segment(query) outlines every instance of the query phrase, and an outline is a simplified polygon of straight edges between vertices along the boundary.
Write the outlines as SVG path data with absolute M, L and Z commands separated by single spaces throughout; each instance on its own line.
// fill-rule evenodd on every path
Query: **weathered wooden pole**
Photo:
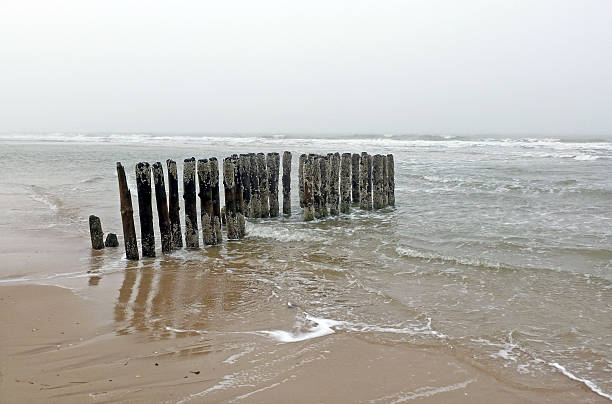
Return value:
M 203 242 L 206 245 L 215 245 L 215 234 L 213 226 L 213 218 L 214 214 L 213 209 L 211 179 L 210 165 L 208 159 L 199 159 L 197 163 L 197 172 L 199 189 L 200 207 L 200 221 L 202 230 Z
M 388 206 L 388 169 L 387 156 L 383 154 L 382 169 L 382 201 L 384 207 Z
M 238 170 L 242 186 L 243 211 L 244 217 L 251 217 L 252 210 L 251 203 L 251 192 L 250 169 L 250 159 L 248 154 L 240 154 L 238 162 Z
M 367 165 L 368 163 L 367 172 L 368 176 L 367 187 L 367 192 L 368 210 L 372 210 L 372 203 L 373 195 L 372 190 L 373 192 L 372 185 L 372 161 L 373 163 L 372 155 L 368 154 L 367 155 Z
M 303 167 L 303 193 L 302 197 L 303 201 L 303 217 L 304 221 L 310 221 L 314 219 L 313 191 L 314 171 L 314 167 L 315 163 L 311 154 L 304 162 Z
M 250 203 L 251 204 L 250 215 L 251 217 L 256 218 L 261 217 L 261 196 L 259 179 L 258 168 L 258 156 L 254 153 L 249 153 L 250 177 L 251 194 Z
M 341 158 L 339 153 L 337 152 L 332 154 L 330 158 L 330 166 L 329 199 L 329 209 L 331 215 L 339 215 L 340 189 L 339 184 L 340 162 Z
M 123 233 L 126 256 L 127 260 L 138 260 L 139 258 L 138 248 L 133 217 L 133 211 L 131 193 L 128 187 L 124 169 L 120 162 L 117 162 L 117 168 L 119 189 L 122 221 Z
M 329 156 L 320 156 L 319 162 L 320 164 L 320 182 L 321 186 L 320 211 L 321 217 L 328 217 L 328 208 L 329 186 Z
M 183 246 L 180 218 L 180 213 L 178 179 L 177 166 L 175 161 L 169 159 L 166 161 L 168 172 L 168 183 L 169 205 L 169 215 L 171 231 L 172 247 L 173 249 L 177 249 Z
M 91 240 L 92 248 L 96 250 L 104 249 L 105 245 L 104 242 L 104 235 L 99 217 L 90 214 L 89 219 L 90 236 Z
M 307 155 L 305 154 L 301 154 L 299 158 L 298 167 L 299 194 L 299 203 L 301 208 L 305 207 L 304 206 L 304 180 L 305 176 L 304 165 L 307 159 Z
M 366 152 L 362 152 L 361 154 L 359 176 L 359 183 L 360 209 L 365 210 L 371 210 L 372 206 L 371 193 L 371 163 L 370 156 Z M 368 189 L 370 190 L 368 194 Z
M 231 156 L 223 160 L 223 179 L 225 194 L 226 221 L 227 229 L 227 235 L 228 239 L 240 239 L 239 233 L 237 217 L 236 185 L 235 178 L 236 180 L 234 160 Z
M 221 227 L 222 221 L 221 211 L 219 177 L 219 169 L 217 157 L 211 157 L 209 160 L 211 184 L 211 193 L 213 213 L 212 221 L 215 243 L 219 245 L 222 241 Z
M 340 172 L 340 213 L 350 213 L 351 197 L 351 153 L 343 153 L 341 157 Z
M 352 203 L 356 204 L 360 203 L 360 192 L 359 194 L 360 186 L 360 182 L 359 178 L 360 172 L 360 155 L 357 153 L 353 153 L 351 157 L 351 173 L 352 195 Z
M 318 219 L 324 217 L 322 210 L 322 190 L 321 165 L 321 161 L 322 157 L 318 155 L 313 155 L 312 160 L 312 167 L 313 199 L 314 217 Z M 311 158 L 309 154 L 309 160 Z
M 292 154 L 288 151 L 284 151 L 283 156 L 282 164 L 283 168 L 282 183 L 283 189 L 283 214 L 287 215 L 291 215 L 291 201 L 290 197 L 291 185 L 291 166 Z
M 141 248 L 143 257 L 155 257 L 155 243 L 151 197 L 152 197 L 151 188 L 151 171 L 149 163 L 145 162 L 139 162 L 136 166 L 136 181 L 138 196 L 139 214 L 141 234 Z
M 383 194 L 384 190 L 383 179 L 383 169 L 384 159 L 382 155 L 378 154 L 373 156 L 372 176 L 373 192 L 373 209 L 380 209 L 384 207 L 384 203 Z
M 257 153 L 257 169 L 259 181 L 260 199 L 260 217 L 269 217 L 269 198 L 268 177 L 264 153 Z
M 234 191 L 234 195 L 236 214 L 236 218 L 237 230 L 238 238 L 244 238 L 246 231 L 246 223 L 244 214 L 245 212 L 245 206 L 243 198 L 244 190 L 240 174 L 238 168 L 239 162 L 239 158 L 236 154 L 232 155 L 232 159 L 234 167 L 234 182 L 235 186 Z
M 195 177 L 196 169 L 196 162 L 194 157 L 184 160 L 183 179 L 183 195 L 185 207 L 185 246 L 188 248 L 199 248 L 199 243 L 196 196 L 196 181 Z
M 155 162 L 152 169 L 153 175 L 153 179 L 155 187 L 156 202 L 158 217 L 158 222 L 160 231 L 162 251 L 164 253 L 169 253 L 172 249 L 172 242 L 171 229 L 165 185 L 163 169 L 161 162 Z
M 267 154 L 266 161 L 266 168 L 268 177 L 269 215 L 271 217 L 277 217 L 279 213 L 278 185 L 279 175 L 279 166 L 280 160 L 279 153 L 273 152 Z
M 393 154 L 387 154 L 387 179 L 388 205 L 395 206 L 395 190 L 394 167 L 394 159 Z

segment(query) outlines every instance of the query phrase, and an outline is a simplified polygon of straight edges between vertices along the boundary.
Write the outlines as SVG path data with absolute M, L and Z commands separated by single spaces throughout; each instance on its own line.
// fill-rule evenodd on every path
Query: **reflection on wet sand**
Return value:
M 114 316 L 117 334 L 124 335 L 136 332 L 146 332 L 150 338 L 157 339 L 191 335 L 210 329 L 211 325 L 221 323 L 228 317 L 226 312 L 236 312 L 243 293 L 249 285 L 248 279 L 230 269 L 219 259 L 220 255 L 211 251 L 211 255 L 200 261 L 187 261 L 170 257 L 141 264 L 127 261 L 122 283 L 114 309 Z M 232 269 L 236 269 L 236 263 L 232 263 Z M 182 330 L 194 330 L 186 333 Z

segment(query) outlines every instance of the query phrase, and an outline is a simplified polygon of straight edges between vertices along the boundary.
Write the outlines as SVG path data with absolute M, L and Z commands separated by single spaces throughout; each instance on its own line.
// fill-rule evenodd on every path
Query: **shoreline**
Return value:
M 2 373 L 1 392 L 6 402 L 21 402 L 34 399 L 67 402 L 129 401 L 134 402 L 243 402 L 278 402 L 295 401 L 296 392 L 300 392 L 299 402 L 402 402 L 418 398 L 435 402 L 486 402 L 494 398 L 498 402 L 607 402 L 579 382 L 568 379 L 564 387 L 556 389 L 535 389 L 498 380 L 495 376 L 440 350 L 424 347 L 377 344 L 358 334 L 339 332 L 298 342 L 282 343 L 250 333 L 208 335 L 200 334 L 153 340 L 139 332 L 118 336 L 116 327 L 95 317 L 99 307 L 74 294 L 70 289 L 54 286 L 20 285 L 16 286 L 0 286 L 1 316 L 6 326 L 0 335 Z M 263 356 L 267 351 L 273 359 L 269 364 Z

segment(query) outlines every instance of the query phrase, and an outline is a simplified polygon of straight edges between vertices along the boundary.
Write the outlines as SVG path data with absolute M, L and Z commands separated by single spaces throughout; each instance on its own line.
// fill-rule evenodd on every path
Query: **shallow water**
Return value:
M 19 273 L 5 267 L 0 274 L 0 283 L 26 282 L 49 283 L 70 287 L 87 298 L 112 300 L 116 334 L 140 333 L 158 339 L 210 332 L 246 332 L 287 343 L 339 332 L 358 333 L 373 343 L 422 345 L 447 350 L 504 379 L 534 387 L 554 387 L 554 380 L 571 377 L 609 399 L 612 394 L 612 151 L 612 143 L 601 140 L 509 139 L 379 136 L 308 138 L 304 136 L 194 136 L 98 134 L 90 135 L 40 135 L 0 136 L 1 197 L 7 200 L 26 198 L 30 203 L 15 206 L 0 214 L 3 235 L 25 231 L 82 238 L 82 268 L 52 275 L 37 267 Z M 100 215 L 105 232 L 121 232 L 115 161 L 125 164 L 136 207 L 134 163 L 188 158 L 224 157 L 232 153 L 293 151 L 292 217 L 249 220 L 246 239 L 196 251 L 183 250 L 162 257 L 157 232 L 158 258 L 131 263 L 122 258 L 123 248 L 89 253 L 88 214 Z M 352 152 L 393 153 L 395 157 L 396 207 L 366 213 L 354 208 L 351 214 L 308 223 L 302 222 L 297 197 L 297 158 L 300 153 Z

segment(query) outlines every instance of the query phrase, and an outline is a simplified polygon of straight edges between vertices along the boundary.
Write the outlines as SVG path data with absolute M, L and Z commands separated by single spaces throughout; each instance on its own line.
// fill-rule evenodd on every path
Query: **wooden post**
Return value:
M 291 185 L 291 166 L 292 154 L 288 151 L 284 151 L 283 156 L 282 164 L 283 168 L 282 183 L 283 189 L 283 214 L 287 215 L 291 215 L 291 201 L 290 197 Z
M 251 217 L 256 218 L 261 217 L 261 196 L 259 179 L 258 168 L 258 159 L 256 153 L 249 153 L 250 177 L 251 195 L 250 202 L 251 206 L 250 213 Z
M 153 217 L 151 199 L 151 172 L 150 165 L 146 162 L 141 162 L 136 165 L 136 181 L 138 196 L 139 214 L 141 234 L 142 252 L 143 257 L 155 257 L 155 242 L 153 222 Z
M 183 181 L 183 195 L 185 207 L 185 246 L 188 248 L 199 248 L 199 240 L 197 214 L 196 191 L 196 182 L 195 178 L 196 166 L 196 162 L 194 157 L 184 160 Z
M 340 159 L 340 154 L 337 152 L 330 156 L 330 165 L 329 169 L 330 173 L 329 192 L 329 209 L 331 215 L 338 215 L 339 213 L 340 190 L 339 185 Z
M 382 202 L 384 207 L 388 206 L 388 169 L 387 156 L 383 154 L 382 159 L 383 159 L 382 164 Z
M 310 221 L 314 219 L 313 192 L 314 171 L 314 167 L 315 163 L 311 154 L 304 162 L 303 167 L 303 177 L 302 175 L 303 183 L 303 215 L 304 221 Z
M 240 154 L 238 162 L 238 169 L 241 182 L 242 186 L 243 212 L 245 217 L 251 217 L 252 212 L 251 201 L 251 192 L 250 169 L 250 159 L 248 154 Z
M 367 154 L 367 173 L 368 177 L 367 184 L 367 194 L 368 210 L 372 210 L 372 201 L 373 197 L 372 188 L 372 156 L 369 154 Z
M 152 172 L 153 170 L 153 179 L 155 186 L 155 192 L 159 226 L 161 239 L 162 253 L 170 253 L 172 249 L 172 242 L 171 229 L 165 185 L 163 169 L 161 162 L 157 162 L 153 164 Z
M 117 164 L 117 168 L 122 220 L 123 233 L 126 256 L 127 260 L 138 260 L 139 258 L 138 248 L 133 217 L 133 211 L 131 193 L 128 187 L 124 169 L 119 161 Z
M 359 173 L 360 175 L 360 156 L 357 152 L 351 155 L 351 173 L 352 195 L 352 201 L 354 205 L 360 203 L 360 196 L 359 192 L 360 188 Z
M 213 227 L 213 215 L 214 217 L 213 207 L 210 165 L 208 159 L 199 159 L 197 163 L 197 172 L 199 189 L 200 207 L 200 221 L 202 230 L 203 242 L 206 245 L 215 245 L 215 233 Z
M 395 190 L 394 167 L 394 158 L 392 154 L 387 154 L 387 178 L 388 204 L 394 207 L 395 203 Z
M 108 233 L 104 243 L 105 247 L 118 247 L 119 245 L 117 237 L 118 236 L 114 233 Z
M 320 166 L 321 190 L 321 196 L 320 211 L 321 217 L 327 217 L 329 212 L 328 211 L 329 185 L 329 156 L 325 156 L 321 155 L 319 160 Z
M 239 158 L 236 154 L 232 155 L 232 160 L 234 167 L 234 182 L 235 186 L 234 193 L 234 197 L 236 213 L 236 218 L 237 230 L 238 238 L 243 239 L 246 233 L 246 223 L 244 214 L 245 212 L 245 206 L 243 198 L 244 190 L 240 174 L 238 168 L 239 162 Z
M 373 209 L 380 209 L 384 207 L 383 196 L 384 189 L 383 182 L 383 169 L 384 159 L 382 155 L 378 154 L 373 156 L 372 176 L 373 192 Z
M 211 184 L 211 191 L 213 214 L 212 223 L 215 243 L 219 245 L 222 241 L 221 227 L 222 221 L 220 198 L 219 171 L 218 161 L 216 157 L 211 157 L 209 160 Z
M 169 215 L 171 231 L 172 247 L 173 249 L 177 249 L 183 246 L 180 218 L 180 213 L 178 181 L 177 166 L 175 161 L 168 159 L 166 162 L 168 171 Z
M 227 229 L 227 235 L 228 239 L 236 239 L 240 238 L 239 235 L 236 213 L 236 194 L 235 171 L 234 160 L 230 157 L 223 159 L 223 178 L 225 194 L 226 221 Z
M 279 176 L 279 172 L 280 158 L 279 153 L 274 152 L 267 154 L 266 162 L 266 166 L 268 178 L 269 211 L 269 217 L 277 217 L 279 214 L 278 184 Z
M 298 172 L 299 188 L 299 203 L 301 208 L 304 208 L 304 180 L 305 176 L 304 165 L 306 161 L 307 157 L 307 155 L 305 154 L 301 154 L 299 158 Z
M 350 213 L 351 197 L 351 153 L 343 153 L 341 157 L 340 180 L 340 209 L 341 213 Z
M 269 217 L 269 200 L 268 178 L 266 166 L 264 153 L 257 153 L 257 167 L 259 180 L 260 200 L 260 217 Z
M 313 155 L 312 159 L 313 165 L 312 163 L 313 202 L 314 213 L 314 217 L 318 219 L 324 217 L 322 211 L 322 194 L 321 161 L 322 157 L 317 155 Z M 310 161 L 310 155 L 309 158 Z
M 359 183 L 360 209 L 365 210 L 371 210 L 372 206 L 371 193 L 371 163 L 370 156 L 366 152 L 362 152 L 361 154 L 359 176 Z M 368 189 L 370 190 L 368 194 Z
M 104 249 L 105 245 L 104 242 L 104 235 L 99 217 L 90 214 L 89 219 L 90 236 L 91 240 L 92 248 L 96 250 Z

